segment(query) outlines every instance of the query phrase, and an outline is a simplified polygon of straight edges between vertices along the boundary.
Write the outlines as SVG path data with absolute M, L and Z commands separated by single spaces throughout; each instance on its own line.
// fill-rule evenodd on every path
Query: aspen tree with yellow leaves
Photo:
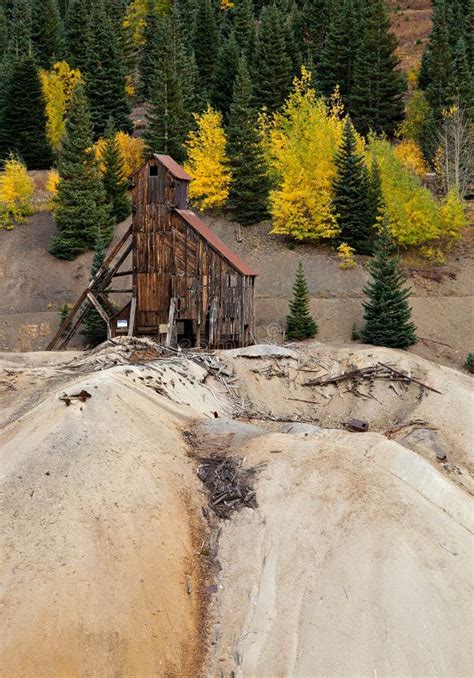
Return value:
M 290 236 L 297 240 L 311 240 L 332 239 L 338 232 L 337 221 L 332 209 L 333 185 L 336 174 L 335 155 L 340 145 L 344 126 L 343 107 L 337 91 L 329 102 L 318 96 L 312 84 L 310 71 L 303 67 L 299 78 L 294 79 L 293 89 L 281 113 L 276 113 L 271 120 L 264 120 L 265 149 L 271 174 L 276 183 L 276 188 L 270 192 L 270 206 L 273 219 L 273 233 Z M 356 135 L 358 148 L 363 149 L 362 140 Z
M 8 231 L 17 223 L 23 221 L 25 217 L 31 213 L 33 192 L 34 188 L 32 179 L 28 175 L 26 166 L 19 159 L 12 155 L 4 163 L 3 171 L 0 174 L 0 228 L 6 227 Z
M 226 154 L 226 138 L 221 115 L 209 105 L 202 115 L 194 114 L 196 131 L 192 130 L 189 134 L 185 145 L 188 159 L 185 165 L 185 170 L 195 179 L 191 182 L 189 194 L 195 205 L 202 209 L 222 206 L 227 202 L 232 176 L 228 168 L 228 160 Z
M 74 89 L 81 77 L 81 72 L 77 69 L 72 69 L 66 61 L 61 61 L 54 64 L 50 71 L 44 70 L 40 71 L 40 75 L 43 92 L 46 103 L 45 111 L 47 120 L 46 131 L 48 140 L 55 154 L 60 150 L 61 144 L 65 131 L 65 120 L 67 112 L 67 108 L 73 93 Z

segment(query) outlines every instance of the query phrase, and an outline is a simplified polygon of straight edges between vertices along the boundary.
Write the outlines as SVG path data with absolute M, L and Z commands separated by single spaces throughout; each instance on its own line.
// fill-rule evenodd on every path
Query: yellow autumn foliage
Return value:
M 128 4 L 123 21 L 123 26 L 130 33 L 134 46 L 140 46 L 143 44 L 143 30 L 145 26 L 145 21 L 148 9 L 148 4 L 149 0 L 133 0 Z M 155 10 L 157 14 L 163 13 L 169 9 L 170 5 L 170 0 L 153 0 L 155 6 Z
M 63 136 L 65 132 L 65 121 L 68 105 L 75 87 L 81 76 L 79 69 L 72 69 L 66 61 L 61 61 L 54 64 L 50 71 L 41 70 L 40 75 L 44 97 L 46 103 L 45 108 L 47 120 L 47 136 L 52 148 L 56 153 L 60 149 Z
M 27 172 L 26 166 L 20 160 L 11 155 L 4 163 L 3 171 L 0 174 L 0 227 L 13 228 L 13 223 L 23 221 L 26 216 L 32 212 L 32 202 L 34 187 L 33 182 Z
M 395 146 L 395 155 L 402 163 L 406 167 L 420 177 L 424 177 L 428 171 L 429 171 L 421 149 L 418 143 L 413 140 L 404 140 Z
M 126 177 L 130 175 L 143 164 L 144 146 L 144 141 L 140 138 L 131 136 L 123 131 L 116 132 L 116 138 L 122 159 L 123 167 L 123 172 Z M 101 138 L 94 144 L 94 148 L 98 162 L 102 173 L 105 169 L 102 163 L 103 154 L 105 146 L 105 140 Z
M 221 114 L 208 105 L 207 109 L 202 115 L 194 114 L 196 125 L 196 131 L 190 131 L 186 144 L 188 160 L 185 164 L 185 169 L 193 178 L 189 192 L 190 197 L 200 209 L 213 208 L 224 205 L 228 197 L 232 176 L 228 168 L 228 161 L 226 155 L 226 139 Z
M 51 169 L 48 173 L 47 180 L 45 186 L 47 190 L 53 198 L 57 194 L 57 190 L 60 178 L 59 173 L 56 169 Z
M 341 142 L 344 123 L 343 107 L 337 90 L 329 102 L 318 96 L 312 84 L 310 71 L 303 67 L 299 78 L 295 78 L 292 91 L 281 113 L 276 113 L 271 121 L 263 122 L 265 137 L 265 151 L 271 177 L 276 186 L 270 193 L 270 207 L 273 220 L 273 233 L 287 235 L 298 240 L 310 239 L 314 240 L 331 238 L 337 234 L 338 228 L 332 209 L 333 183 L 336 175 L 335 154 Z M 363 140 L 357 135 L 358 150 L 364 151 Z
M 418 246 L 430 243 L 445 243 L 449 240 L 460 236 L 460 231 L 467 223 L 463 202 L 455 191 L 449 194 L 443 203 L 439 204 L 431 192 L 422 185 L 420 178 L 407 168 L 397 155 L 396 149 L 387 140 L 372 138 L 369 144 L 369 153 L 377 159 L 380 168 L 383 197 L 390 230 L 395 241 L 402 246 Z
M 357 263 L 354 256 L 355 252 L 354 248 L 353 248 L 346 243 L 342 243 L 337 247 L 338 256 L 340 261 L 339 266 L 340 269 L 344 270 L 353 268 L 357 266 Z

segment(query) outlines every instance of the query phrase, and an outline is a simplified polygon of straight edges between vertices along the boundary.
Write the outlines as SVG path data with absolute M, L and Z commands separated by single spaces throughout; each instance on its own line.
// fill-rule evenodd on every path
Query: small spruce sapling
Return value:
M 309 292 L 302 264 L 300 262 L 296 273 L 295 282 L 293 288 L 293 297 L 289 304 L 290 312 L 287 317 L 287 339 L 291 341 L 301 341 L 301 340 L 314 337 L 318 331 L 318 327 L 310 312 L 309 305 Z
M 390 234 L 386 223 L 384 223 L 375 244 L 373 258 L 367 266 L 372 278 L 363 290 L 369 300 L 364 303 L 364 326 L 361 332 L 362 341 L 375 345 L 397 348 L 406 348 L 416 343 L 416 328 L 411 319 L 411 309 L 408 303 L 411 289 L 404 287 L 406 279 L 400 267 L 400 260 L 395 251 L 395 245 Z

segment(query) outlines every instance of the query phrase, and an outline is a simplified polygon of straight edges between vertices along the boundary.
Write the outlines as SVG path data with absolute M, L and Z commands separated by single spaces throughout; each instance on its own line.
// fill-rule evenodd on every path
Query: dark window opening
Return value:
M 150 165 L 149 170 L 150 177 L 151 176 L 158 176 L 158 166 L 154 165 Z

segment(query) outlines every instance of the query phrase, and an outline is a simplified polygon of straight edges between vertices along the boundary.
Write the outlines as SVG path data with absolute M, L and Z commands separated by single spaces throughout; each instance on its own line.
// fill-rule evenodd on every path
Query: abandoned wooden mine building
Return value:
M 217 236 L 188 206 L 188 190 L 191 177 L 170 156 L 154 154 L 131 176 L 132 202 L 132 225 L 82 295 L 50 344 L 49 348 L 64 347 L 78 328 L 90 308 L 95 307 L 106 323 L 109 337 L 124 334 L 130 336 L 149 335 L 170 346 L 222 348 L 245 346 L 254 341 L 254 297 L 255 271 L 222 242 Z M 130 289 L 111 287 L 112 282 L 128 276 L 132 283 Z M 129 295 L 124 306 L 123 294 Z M 122 300 L 117 311 L 117 299 Z

